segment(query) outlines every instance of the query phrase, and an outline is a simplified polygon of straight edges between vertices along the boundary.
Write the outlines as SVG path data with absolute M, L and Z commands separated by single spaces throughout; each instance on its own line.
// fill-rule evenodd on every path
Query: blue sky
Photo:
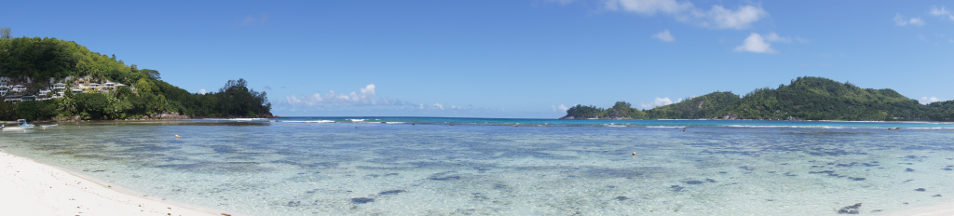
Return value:
M 395 115 L 406 116 L 535 117 L 554 118 L 564 114 L 562 108 L 576 104 L 607 106 L 618 100 L 631 102 L 635 107 L 646 108 L 719 90 L 744 94 L 756 88 L 778 86 L 800 76 L 821 76 L 872 88 L 892 88 L 909 97 L 926 101 L 954 99 L 954 3 L 943 1 L 741 1 L 634 0 L 376 1 L 355 0 L 349 1 L 120 1 L 6 2 L 0 17 L 0 26 L 11 27 L 15 36 L 52 37 L 75 41 L 99 53 L 114 54 L 128 64 L 159 70 L 164 80 L 193 92 L 218 89 L 229 79 L 245 78 L 254 89 L 267 91 L 275 114 L 285 116 Z

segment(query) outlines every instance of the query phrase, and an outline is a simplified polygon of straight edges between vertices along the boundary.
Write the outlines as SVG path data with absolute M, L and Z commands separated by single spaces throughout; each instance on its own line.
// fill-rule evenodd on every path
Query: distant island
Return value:
M 108 56 L 94 52 L 74 42 L 50 38 L 11 38 L 7 36 L 0 39 L 0 96 L 4 99 L 0 103 L 0 120 L 26 119 L 31 120 L 101 120 L 124 119 L 175 119 L 205 117 L 271 117 L 270 106 L 265 93 L 248 89 L 245 79 L 230 80 L 218 91 L 203 93 L 192 93 L 163 81 L 158 71 L 149 69 L 140 69 L 135 65 L 127 65 L 113 56 Z
M 799 77 L 787 85 L 780 85 L 777 89 L 764 88 L 755 90 L 741 97 L 731 92 L 715 92 L 702 96 L 690 98 L 676 103 L 645 110 L 633 109 L 629 103 L 620 101 L 610 108 L 601 108 L 594 106 L 575 105 L 567 110 L 567 115 L 560 119 L 716 119 L 731 120 L 744 119 L 767 120 L 839 120 L 862 121 L 954 121 L 954 101 L 935 102 L 924 106 L 913 99 L 908 98 L 891 89 L 879 89 L 861 88 L 849 83 L 843 83 L 820 77 Z

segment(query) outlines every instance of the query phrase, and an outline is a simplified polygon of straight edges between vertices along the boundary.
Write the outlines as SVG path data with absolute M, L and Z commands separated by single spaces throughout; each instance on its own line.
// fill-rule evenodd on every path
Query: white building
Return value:
M 101 85 L 97 83 L 92 83 L 94 84 L 87 85 L 86 87 L 88 90 L 88 92 L 95 91 L 97 91 L 101 89 Z
M 11 87 L 11 91 L 16 92 L 23 92 L 27 90 L 28 89 L 24 86 L 22 85 L 14 85 L 12 89 Z
M 53 86 L 53 90 L 65 90 L 66 88 L 66 84 L 62 83 L 55 83 Z
M 10 96 L 4 97 L 4 101 L 7 102 L 21 102 L 22 100 L 22 98 L 18 95 L 16 96 Z

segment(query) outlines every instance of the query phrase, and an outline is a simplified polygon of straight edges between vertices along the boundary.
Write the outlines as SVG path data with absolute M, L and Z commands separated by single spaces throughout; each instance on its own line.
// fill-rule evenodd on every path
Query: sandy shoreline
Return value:
M 227 215 L 214 211 L 170 202 L 139 195 L 108 185 L 101 184 L 58 168 L 40 163 L 30 159 L 13 155 L 0 150 L 0 207 L 0 211 L 4 215 L 112 215 L 120 216 L 129 215 Z

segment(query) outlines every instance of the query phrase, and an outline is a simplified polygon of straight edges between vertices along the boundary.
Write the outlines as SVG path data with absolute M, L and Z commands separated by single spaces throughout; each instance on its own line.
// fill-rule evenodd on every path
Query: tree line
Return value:
M 0 76 L 12 78 L 18 82 L 32 81 L 28 91 L 34 93 L 43 88 L 49 88 L 51 84 L 48 80 L 62 80 L 68 78 L 67 83 L 82 77 L 96 83 L 107 80 L 127 84 L 108 91 L 72 94 L 69 90 L 63 97 L 44 101 L 0 102 L 0 119 L 26 119 L 37 120 L 60 119 L 124 119 L 155 118 L 165 114 L 176 114 L 194 117 L 269 117 L 271 106 L 265 93 L 248 88 L 247 83 L 244 79 L 230 80 L 218 91 L 202 94 L 192 93 L 163 81 L 158 70 L 140 69 L 135 65 L 127 65 L 113 55 L 109 56 L 90 51 L 85 47 L 71 41 L 60 40 L 55 38 L 21 37 L 17 38 L 0 38 Z M 0 32 L 0 36 L 9 35 L 9 29 Z
M 937 102 L 925 105 L 906 97 L 891 89 L 879 89 L 861 88 L 849 83 L 843 83 L 820 77 L 799 77 L 787 85 L 781 85 L 776 89 L 766 88 L 757 89 L 741 97 L 731 92 L 714 92 L 703 96 L 691 98 L 676 103 L 645 110 L 634 109 L 625 102 L 618 102 L 611 108 L 605 109 L 594 106 L 577 105 L 569 109 L 563 118 L 622 118 L 645 119 L 702 119 L 731 117 L 742 119 L 789 120 L 842 120 L 875 121 L 954 121 L 954 101 Z

